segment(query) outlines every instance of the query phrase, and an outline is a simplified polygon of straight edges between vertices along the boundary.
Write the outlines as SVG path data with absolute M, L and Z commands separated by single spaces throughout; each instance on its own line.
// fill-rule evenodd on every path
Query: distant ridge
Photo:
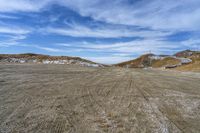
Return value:
M 79 57 L 61 56 L 52 56 L 39 54 L 31 53 L 24 53 L 22 54 L 0 54 L 0 62 L 3 63 L 27 63 L 50 64 L 74 64 L 84 66 L 102 67 L 105 65 L 97 63 L 84 59 L 83 59 Z
M 140 56 L 140 57 L 133 60 L 128 61 L 113 65 L 115 66 L 129 68 L 156 68 L 173 69 L 187 71 L 200 71 L 200 51 L 183 50 L 185 51 L 181 51 L 173 55 L 163 55 L 147 54 Z

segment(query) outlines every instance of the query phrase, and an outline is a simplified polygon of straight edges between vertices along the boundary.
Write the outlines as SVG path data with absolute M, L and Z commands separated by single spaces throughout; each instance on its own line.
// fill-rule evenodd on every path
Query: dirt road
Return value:
M 105 132 L 114 133 L 187 133 L 195 133 L 200 132 L 200 74 L 172 72 L 153 70 L 126 69 L 120 68 L 94 68 L 73 66 L 61 65 L 10 65 L 0 64 L 0 132 L 3 133 L 101 133 Z

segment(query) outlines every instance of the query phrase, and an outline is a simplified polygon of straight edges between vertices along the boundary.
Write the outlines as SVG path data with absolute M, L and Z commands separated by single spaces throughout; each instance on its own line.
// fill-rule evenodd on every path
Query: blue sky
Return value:
M 200 0 L 115 0 L 0 0 L 0 53 L 25 53 L 29 52 L 53 55 L 57 55 L 78 56 L 98 62 L 103 63 L 110 64 L 128 60 L 135 58 L 140 55 L 150 51 L 156 54 L 172 54 L 178 51 L 187 49 L 196 50 L 200 50 Z

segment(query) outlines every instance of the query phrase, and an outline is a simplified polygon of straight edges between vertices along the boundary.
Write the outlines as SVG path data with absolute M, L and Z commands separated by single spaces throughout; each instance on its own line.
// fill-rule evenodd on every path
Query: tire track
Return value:
M 136 83 L 134 84 L 136 89 L 137 89 L 148 104 L 150 107 L 153 113 L 156 117 L 157 121 L 159 121 L 163 126 L 163 124 L 165 125 L 159 116 L 158 113 L 156 113 L 156 111 L 160 111 L 159 112 L 160 115 L 161 113 L 163 118 L 167 118 L 167 120 L 171 123 L 179 130 L 183 133 L 185 133 L 183 128 L 180 127 L 174 120 L 170 118 L 166 115 L 165 115 L 163 111 L 159 110 L 161 109 L 159 107 L 158 110 L 155 111 L 155 109 L 154 109 L 152 104 L 151 103 L 150 99 L 148 98 L 154 98 L 148 90 L 143 87 L 143 89 L 140 88 L 142 87 L 137 86 Z M 150 80 L 146 78 L 140 76 L 140 80 L 143 81 L 147 82 L 146 83 L 145 85 L 152 86 L 148 83 L 150 83 Z
M 20 105 L 14 110 L 13 110 L 11 114 L 7 116 L 7 117 L 2 123 L 0 126 L 1 127 L 0 131 L 3 133 L 4 132 L 12 132 L 13 129 L 18 130 L 19 127 L 23 125 L 26 126 L 26 122 L 24 120 L 26 119 L 24 119 L 27 113 L 30 111 L 32 103 L 32 98 L 30 97 L 26 97 L 28 98 L 24 98 L 24 99 Z M 16 118 L 22 118 L 22 121 L 18 121 L 20 120 L 14 122 L 14 124 L 13 121 L 14 119 L 18 119 Z M 16 127 L 13 127 L 13 123 L 15 126 Z
M 83 118 L 82 121 L 78 116 L 74 110 L 74 105 L 75 107 L 73 100 L 71 98 L 67 98 L 67 104 L 68 110 L 66 111 L 67 113 L 66 118 L 70 125 L 70 129 L 67 131 L 70 133 L 75 133 L 81 130 L 79 129 L 81 128 L 83 130 L 80 126 L 82 126 L 86 124 L 88 122 L 85 122 Z M 81 91 L 80 95 L 76 95 L 76 97 L 77 97 L 82 101 L 83 99 L 83 104 L 80 106 L 85 106 L 86 108 L 85 107 L 84 111 L 84 115 L 88 114 L 88 113 L 85 109 L 91 108 L 93 106 L 90 106 L 91 105 L 96 105 L 92 102 L 90 94 L 88 94 L 87 89 L 88 84 L 94 83 L 99 75 L 99 71 L 95 71 L 90 73 L 88 73 L 90 74 L 86 76 L 85 79 L 87 81 L 85 84 L 82 88 Z M 88 102 L 90 105 L 88 107 Z M 95 108 L 93 107 L 93 110 L 95 110 Z M 94 111 L 94 113 L 95 112 L 97 111 Z M 87 80 L 89 80 L 88 82 Z
M 98 90 L 98 84 L 102 83 L 102 82 L 104 78 L 104 74 L 100 74 L 98 77 L 96 74 L 95 78 L 93 78 L 96 82 L 94 87 L 96 88 L 91 88 L 95 91 L 93 93 L 88 87 L 84 87 L 87 91 L 88 99 L 84 99 L 86 100 L 85 103 L 91 103 L 93 110 L 96 110 L 94 115 L 96 116 L 98 120 L 96 122 L 95 120 L 95 124 L 97 122 L 98 123 L 98 127 L 102 130 L 107 132 L 109 132 L 107 131 L 114 132 L 114 128 L 116 128 L 115 124 L 113 123 L 117 123 L 116 122 L 112 120 L 113 119 L 106 114 L 108 114 L 105 109 L 102 102 L 101 103 L 97 101 L 103 101 L 107 95 L 103 96 L 99 96 L 97 92 L 94 90 Z M 116 87 L 116 83 L 115 85 L 110 89 L 114 89 Z M 116 81 L 117 84 L 121 82 Z M 89 84 L 91 82 L 90 80 Z M 100 100 L 97 100 L 98 99 Z

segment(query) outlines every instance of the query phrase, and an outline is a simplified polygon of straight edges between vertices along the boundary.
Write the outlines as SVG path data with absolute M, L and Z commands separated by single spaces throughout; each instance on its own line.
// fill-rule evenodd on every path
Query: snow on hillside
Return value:
M 166 57 L 164 57 L 157 55 L 152 55 L 154 56 L 149 56 L 150 59 L 155 60 L 161 60 L 165 58 Z
M 192 60 L 188 58 L 178 58 L 181 62 L 183 64 L 187 64 L 192 62 Z
M 96 67 L 102 67 L 102 65 L 98 64 L 85 62 L 81 61 L 73 60 L 56 60 L 52 61 L 48 60 L 43 60 L 42 63 L 45 64 L 75 64 L 83 66 Z
M 169 57 L 180 60 L 181 64 L 187 64 L 192 62 L 192 60 L 188 58 L 184 58 L 173 56 L 165 56 L 165 57 L 157 55 L 154 55 L 149 57 L 151 60 L 162 60 Z
M 56 57 L 57 58 L 51 57 L 53 58 L 45 56 L 46 57 L 42 59 L 37 57 L 37 56 L 20 57 L 16 57 L 8 56 L 6 54 L 5 58 L 3 55 L 0 59 L 0 62 L 9 63 L 21 63 L 19 64 L 28 63 L 45 64 L 74 64 L 82 66 L 97 67 L 103 67 L 103 65 L 79 58 L 68 57 L 64 58 L 66 57 L 60 57 L 62 58 Z

